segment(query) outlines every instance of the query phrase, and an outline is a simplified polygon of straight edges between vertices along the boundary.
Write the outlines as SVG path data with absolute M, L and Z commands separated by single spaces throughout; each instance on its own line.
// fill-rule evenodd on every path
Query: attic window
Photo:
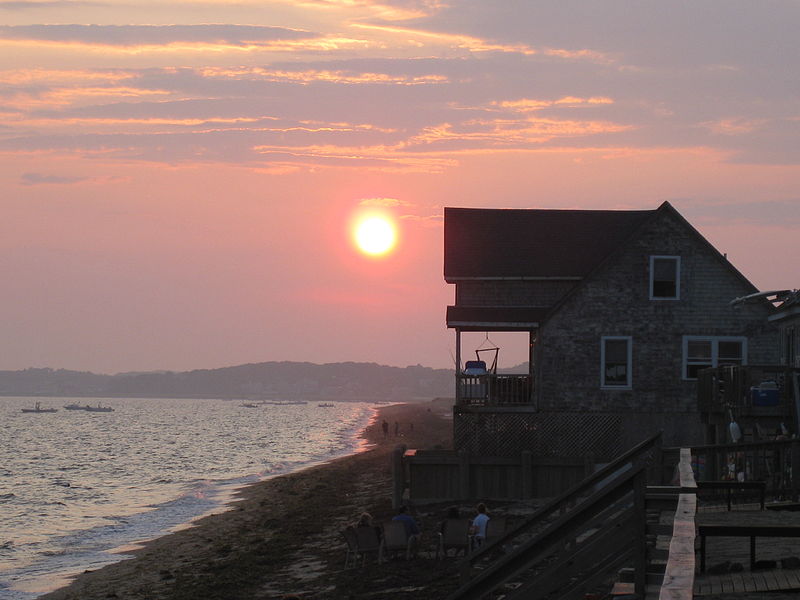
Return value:
M 650 300 L 676 300 L 680 298 L 680 256 L 650 256 Z

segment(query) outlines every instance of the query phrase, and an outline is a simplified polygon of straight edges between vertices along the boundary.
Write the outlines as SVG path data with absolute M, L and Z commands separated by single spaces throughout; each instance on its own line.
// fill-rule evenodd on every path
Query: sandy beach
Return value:
M 130 558 L 95 571 L 82 573 L 68 586 L 39 597 L 43 600 L 143 600 L 166 599 L 218 600 L 292 598 L 440 598 L 456 587 L 455 561 L 435 561 L 424 554 L 433 544 L 432 536 L 423 541 L 423 556 L 413 561 L 399 561 L 344 570 L 345 546 L 340 532 L 366 510 L 378 521 L 389 520 L 394 513 L 391 507 L 390 452 L 400 443 L 412 448 L 452 447 L 451 404 L 441 401 L 381 406 L 376 420 L 362 433 L 371 446 L 370 450 L 243 488 L 229 510 L 202 518 L 191 527 L 148 542 Z M 425 507 L 426 512 L 413 512 L 428 534 L 433 530 L 443 507 Z M 385 419 L 390 425 L 388 436 L 384 436 L 380 423 Z

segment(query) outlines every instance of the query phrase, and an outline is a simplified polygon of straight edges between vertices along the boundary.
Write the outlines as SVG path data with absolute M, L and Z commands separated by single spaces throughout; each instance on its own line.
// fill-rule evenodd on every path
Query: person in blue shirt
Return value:
M 404 505 L 398 509 L 398 514 L 391 520 L 402 522 L 404 525 L 409 542 L 409 551 L 410 555 L 416 557 L 421 532 L 415 519 L 408 514 L 407 507 Z

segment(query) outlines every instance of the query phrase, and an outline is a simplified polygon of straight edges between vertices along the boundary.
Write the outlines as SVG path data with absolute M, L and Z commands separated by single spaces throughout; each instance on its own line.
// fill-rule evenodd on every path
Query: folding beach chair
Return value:
M 397 554 L 401 552 L 405 554 L 407 560 L 411 558 L 418 536 L 408 534 L 404 523 L 400 521 L 390 521 L 382 524 L 383 538 L 381 544 L 381 554 L 378 560 L 385 559 L 388 555 Z
M 346 555 L 344 568 L 346 569 L 350 566 L 350 560 L 352 556 L 354 567 L 358 556 L 358 543 L 355 530 L 351 525 L 341 532 L 346 544 Z
M 500 537 L 505 534 L 506 528 L 506 517 L 491 517 L 487 523 L 486 528 L 486 543 L 490 544 Z
M 343 531 L 343 535 L 347 544 L 347 553 L 346 557 L 345 568 L 350 564 L 351 555 L 353 559 L 353 565 L 354 567 L 360 557 L 362 566 L 366 563 L 367 555 L 374 553 L 379 563 L 381 545 L 379 536 L 377 531 L 374 527 L 364 526 L 354 527 L 350 526 Z
M 448 519 L 443 523 L 442 530 L 438 534 L 438 543 L 436 553 L 437 558 L 447 556 L 448 551 L 452 549 L 456 551 L 453 555 L 457 556 L 461 552 L 467 553 L 470 545 L 470 519 L 466 518 L 459 518 L 457 519 Z

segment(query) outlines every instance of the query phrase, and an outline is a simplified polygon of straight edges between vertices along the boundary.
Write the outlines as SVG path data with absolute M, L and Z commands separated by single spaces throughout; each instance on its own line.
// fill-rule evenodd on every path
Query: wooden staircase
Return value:
M 521 525 L 469 557 L 463 562 L 462 585 L 448 600 L 491 598 L 510 600 L 523 599 L 583 599 L 586 594 L 607 585 L 623 567 L 633 567 L 633 590 L 641 599 L 645 595 L 648 576 L 647 562 L 657 563 L 658 550 L 656 541 L 661 527 L 659 502 L 671 501 L 676 495 L 646 491 L 648 469 L 653 473 L 660 460 L 660 433 L 641 443 L 563 494 L 548 502 Z M 651 515 L 651 534 L 646 527 L 648 510 Z

